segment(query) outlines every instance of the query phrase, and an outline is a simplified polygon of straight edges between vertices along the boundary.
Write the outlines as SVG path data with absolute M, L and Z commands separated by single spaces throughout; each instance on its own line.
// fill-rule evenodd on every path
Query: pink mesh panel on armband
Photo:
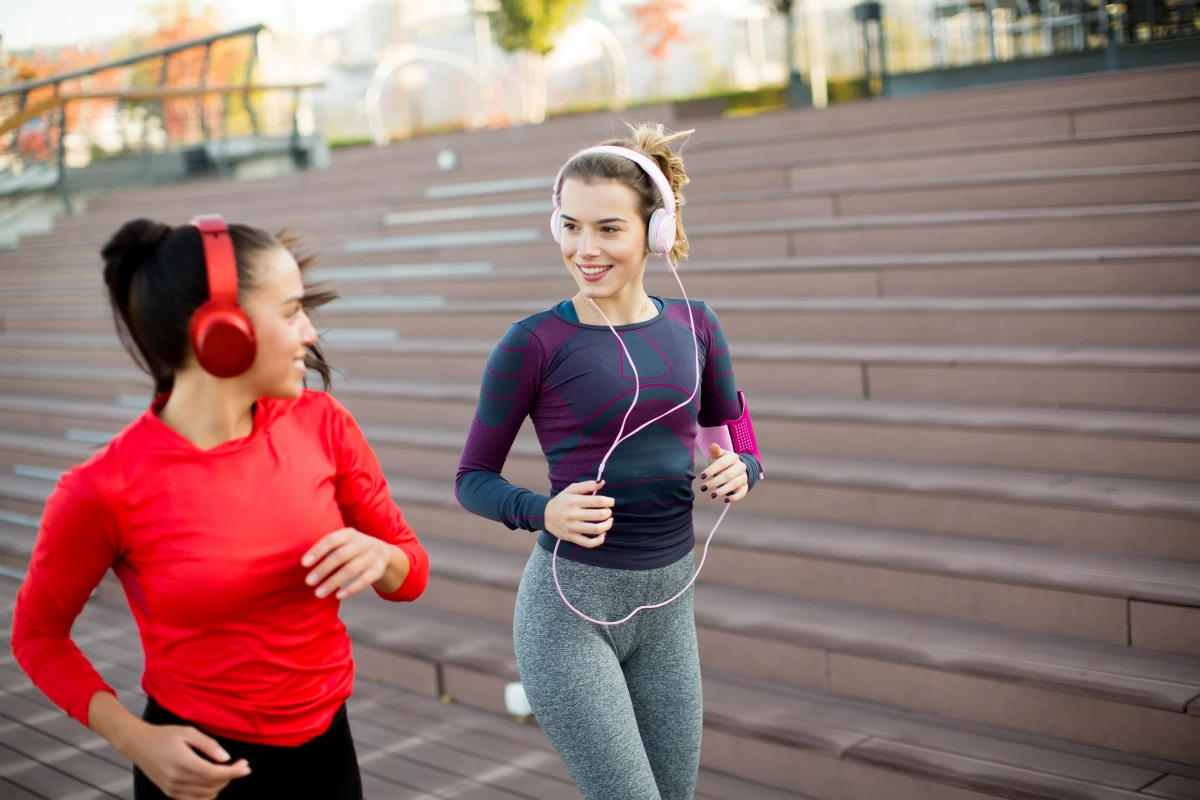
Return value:
M 759 451 L 751 417 L 746 399 L 743 392 L 739 391 L 738 396 L 742 410 L 740 417 L 718 426 L 710 427 L 699 427 L 697 434 L 697 442 L 703 452 L 707 452 L 708 446 L 712 443 L 716 443 L 724 450 L 735 452 L 753 454 L 761 466 L 763 461 Z M 759 479 L 764 478 L 766 474 L 760 469 Z

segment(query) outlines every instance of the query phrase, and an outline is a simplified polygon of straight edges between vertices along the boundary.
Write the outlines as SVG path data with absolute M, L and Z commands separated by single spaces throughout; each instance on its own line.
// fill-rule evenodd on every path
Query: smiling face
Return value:
M 562 227 L 560 247 L 564 262 L 583 295 L 594 300 L 620 301 L 643 294 L 642 282 L 648 255 L 646 222 L 638 213 L 638 197 L 631 188 L 616 182 L 587 183 L 573 178 L 565 181 L 561 190 Z
M 253 325 L 257 342 L 256 358 L 249 371 L 238 379 L 247 383 L 254 396 L 263 397 L 294 398 L 302 394 L 304 387 L 306 347 L 317 343 L 317 333 L 303 306 L 305 289 L 299 267 L 294 257 L 283 247 L 275 247 L 255 253 L 254 262 L 257 285 L 245 293 L 242 305 Z

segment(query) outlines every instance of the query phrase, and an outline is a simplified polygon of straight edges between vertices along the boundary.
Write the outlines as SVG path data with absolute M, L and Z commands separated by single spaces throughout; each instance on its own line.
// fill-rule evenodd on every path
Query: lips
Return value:
M 589 282 L 594 282 L 600 280 L 611 271 L 612 265 L 576 265 L 582 277 Z

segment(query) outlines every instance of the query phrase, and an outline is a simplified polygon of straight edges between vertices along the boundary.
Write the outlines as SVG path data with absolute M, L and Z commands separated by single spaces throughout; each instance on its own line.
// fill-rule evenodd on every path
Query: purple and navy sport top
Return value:
M 517 530 L 542 531 L 537 543 L 552 552 L 557 538 L 544 530 L 545 508 L 552 496 L 571 484 L 594 479 L 602 458 L 614 441 L 634 395 L 634 376 L 622 349 L 607 326 L 580 323 L 570 300 L 511 325 L 488 359 L 476 412 L 457 471 L 456 494 L 463 508 Z M 692 520 L 696 425 L 712 426 L 736 419 L 741 414 L 728 346 L 716 316 L 702 301 L 691 304 L 703 373 L 697 398 L 618 445 L 606 465 L 603 494 L 614 498 L 614 523 L 602 546 L 588 549 L 563 541 L 559 555 L 595 566 L 639 570 L 669 566 L 694 547 Z M 616 327 L 632 357 L 640 378 L 640 397 L 626 424 L 626 434 L 687 399 L 696 383 L 696 366 L 687 305 L 682 300 L 653 298 L 660 312 L 648 321 Z M 548 465 L 551 495 L 512 486 L 500 473 L 525 417 L 531 417 Z M 752 454 L 742 454 L 752 488 L 762 466 Z

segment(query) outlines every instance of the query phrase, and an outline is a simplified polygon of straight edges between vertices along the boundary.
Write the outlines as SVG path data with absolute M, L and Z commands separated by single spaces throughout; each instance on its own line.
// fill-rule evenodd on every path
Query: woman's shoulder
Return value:
M 711 326 L 719 324 L 713 310 L 705 301 L 697 299 L 669 298 L 662 298 L 665 305 L 665 315 L 668 319 L 672 319 L 686 323 L 689 317 L 698 322 L 706 318 Z M 689 306 L 691 310 L 690 316 L 688 312 Z
M 523 350 L 528 348 L 530 342 L 535 339 L 544 345 L 550 341 L 559 341 L 571 332 L 578 329 L 578 324 L 567 319 L 560 308 L 561 303 L 557 303 L 553 306 L 512 323 L 502 336 L 498 344 L 501 349 L 510 350 Z
M 146 411 L 86 458 L 62 473 L 56 487 L 56 494 L 71 496 L 76 502 L 110 505 L 120 496 L 145 462 L 159 447 L 159 440 L 153 426 L 148 424 L 146 415 L 154 412 Z
M 301 420 L 314 420 L 350 416 L 350 412 L 333 395 L 326 391 L 305 388 L 300 397 L 294 400 L 286 401 L 275 400 L 270 402 L 282 405 L 276 412 Z
M 668 297 L 659 297 L 668 308 L 673 307 L 683 308 L 685 305 L 698 310 L 704 310 L 707 312 L 711 310 L 706 301 L 699 299 L 691 298 L 686 301 L 682 298 Z

